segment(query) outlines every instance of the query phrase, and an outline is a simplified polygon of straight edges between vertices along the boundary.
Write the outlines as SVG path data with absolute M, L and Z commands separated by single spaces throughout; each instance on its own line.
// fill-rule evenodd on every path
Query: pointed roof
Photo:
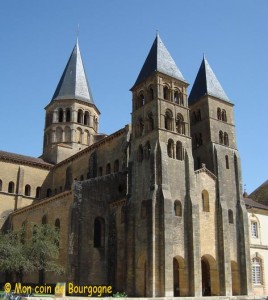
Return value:
M 75 99 L 84 101 L 89 103 L 94 104 L 93 98 L 87 78 L 83 64 L 78 42 L 78 39 L 66 66 L 57 87 L 55 92 L 52 98 L 52 101 L 59 100 Z
M 157 71 L 175 78 L 180 80 L 185 81 L 184 77 L 176 65 L 175 61 L 174 61 L 161 39 L 158 33 L 149 52 L 149 53 L 140 72 L 136 81 L 133 87 L 135 86 Z
M 191 91 L 188 100 L 189 104 L 194 102 L 201 98 L 202 96 L 206 95 L 210 95 L 225 101 L 230 102 L 229 98 L 228 97 L 224 91 L 221 85 L 205 57 L 203 55 L 203 59 L 197 75 Z

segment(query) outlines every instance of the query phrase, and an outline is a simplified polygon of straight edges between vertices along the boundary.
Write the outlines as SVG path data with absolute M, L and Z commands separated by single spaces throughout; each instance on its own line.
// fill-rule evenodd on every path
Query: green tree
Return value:
M 43 272 L 53 272 L 60 274 L 64 272 L 63 267 L 59 264 L 57 260 L 59 256 L 59 231 L 53 226 L 49 224 L 44 224 L 40 225 L 32 225 L 32 235 L 27 239 L 25 239 L 24 227 L 21 230 L 9 232 L 5 234 L 1 233 L 0 236 L 0 270 L 5 272 L 7 271 L 16 273 L 18 280 L 22 281 L 22 274 L 24 274 L 36 271 Z

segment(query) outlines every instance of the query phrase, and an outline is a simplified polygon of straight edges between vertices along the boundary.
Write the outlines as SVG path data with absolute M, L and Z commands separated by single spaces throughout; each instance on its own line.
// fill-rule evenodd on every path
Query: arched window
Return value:
M 183 160 L 184 159 L 183 150 L 182 144 L 179 140 L 176 144 L 176 159 L 181 160 Z
M 170 140 L 169 138 L 167 148 L 167 153 L 170 158 L 174 158 L 174 142 L 171 138 Z
M 176 124 L 176 128 L 177 132 L 181 134 L 185 134 L 185 128 L 184 119 L 182 115 L 181 114 L 177 114 Z
M 69 126 L 67 126 L 64 128 L 65 136 L 65 142 L 71 142 L 71 130 Z
M 147 205 L 146 201 L 142 201 L 141 206 L 141 218 L 146 218 L 147 216 Z
M 102 173 L 102 167 L 99 167 L 98 171 L 98 175 L 101 176 L 102 176 L 103 171 Z
M 259 285 L 262 284 L 262 260 L 258 257 L 254 257 L 252 260 L 252 278 L 253 284 Z
M 174 102 L 181 105 L 184 105 L 183 101 L 183 97 L 182 93 L 176 90 L 174 93 Z
M 219 143 L 222 144 L 223 144 L 223 132 L 221 131 L 219 131 Z
M 60 108 L 58 111 L 58 120 L 59 122 L 63 122 L 63 109 Z
M 71 120 L 71 112 L 70 108 L 67 108 L 66 111 L 66 122 L 70 122 Z
M 169 130 L 173 130 L 173 119 L 172 119 L 173 117 L 172 112 L 169 110 L 167 110 L 165 114 L 165 118 L 164 122 L 165 121 L 164 123 L 165 129 Z
M 77 122 L 81 124 L 83 123 L 83 112 L 80 108 L 78 111 L 77 118 Z
M 2 180 L 0 180 L 0 191 L 2 191 Z
M 25 196 L 30 196 L 31 194 L 31 186 L 27 184 L 25 187 Z
M 106 166 L 106 175 L 110 174 L 111 172 L 111 166 L 109 162 Z
M 87 110 L 84 115 L 84 125 L 89 125 L 89 113 Z
M 256 238 L 258 238 L 258 223 L 255 221 L 251 221 L 251 237 Z
M 77 142 L 81 144 L 82 144 L 82 129 L 81 128 L 77 128 Z
M 48 188 L 46 193 L 46 197 L 51 197 L 52 195 L 52 190 L 49 188 Z
M 222 113 L 222 121 L 227 122 L 227 117 L 226 112 L 223 108 Z
M 48 224 L 47 223 L 47 215 L 44 215 L 42 218 L 42 225 Z
M 141 162 L 143 161 L 143 146 L 141 145 L 140 144 L 138 148 L 137 159 L 140 163 Z
M 145 99 L 144 96 L 143 92 L 141 92 L 138 97 L 137 109 L 138 108 L 139 108 L 143 106 L 144 104 Z
M 151 147 L 149 141 L 147 141 L 144 148 L 145 152 L 145 158 L 148 159 L 149 159 L 151 152 Z
M 103 218 L 97 217 L 94 222 L 94 248 L 103 248 L 105 244 L 105 222 Z
M 227 169 L 229 169 L 229 159 L 227 154 L 225 157 L 226 170 Z
M 164 86 L 163 89 L 163 97 L 165 100 L 169 100 L 169 88 L 166 86 Z
M 153 100 L 154 98 L 154 91 L 152 87 L 150 87 L 149 92 L 150 96 L 150 100 Z
M 218 120 L 221 120 L 222 117 L 221 110 L 220 108 L 217 108 L 217 116 Z
M 63 129 L 61 127 L 57 127 L 56 130 L 56 138 L 57 142 L 62 142 L 63 140 Z
M 70 190 L 71 188 L 73 179 L 72 174 L 72 170 L 71 166 L 68 166 L 65 173 L 65 190 Z
M 119 172 L 119 161 L 117 158 L 114 162 L 114 173 Z
M 148 115 L 148 131 L 150 131 L 154 130 L 154 121 L 153 114 L 150 112 Z
M 142 136 L 143 134 L 144 126 L 143 119 L 141 118 L 139 118 L 137 126 L 137 136 Z
M 233 212 L 230 208 L 228 211 L 228 220 L 230 224 L 233 224 L 234 223 Z
M 8 193 L 14 193 L 15 191 L 15 187 L 14 182 L 10 181 L 12 182 L 9 182 L 8 189 Z
M 229 146 L 229 142 L 228 135 L 225 131 L 224 136 L 224 145 Z
M 181 217 L 182 215 L 182 206 L 180 201 L 178 200 L 177 199 L 174 203 L 174 208 L 175 216 L 177 216 Z
M 209 193 L 205 190 L 203 190 L 202 193 L 202 207 L 204 212 L 209 212 Z

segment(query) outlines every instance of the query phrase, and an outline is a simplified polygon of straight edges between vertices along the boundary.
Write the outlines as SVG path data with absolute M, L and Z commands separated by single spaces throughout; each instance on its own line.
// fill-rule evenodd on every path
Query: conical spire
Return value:
M 230 101 L 223 89 L 217 78 L 206 59 L 204 53 L 203 55 L 203 59 L 197 75 L 193 86 L 189 96 L 188 101 L 190 103 L 192 103 L 196 101 L 205 95 L 210 95 L 225 101 L 230 102 Z
M 183 81 L 185 80 L 182 74 L 178 68 L 175 62 L 166 48 L 158 33 L 142 68 L 134 85 L 135 86 L 157 71 Z
M 78 38 L 76 44 L 73 50 L 63 73 L 57 87 L 55 92 L 52 98 L 52 101 L 66 99 L 66 100 L 73 99 L 80 100 L 94 104 L 93 98 L 91 92 L 86 75 L 81 56 L 78 42 Z

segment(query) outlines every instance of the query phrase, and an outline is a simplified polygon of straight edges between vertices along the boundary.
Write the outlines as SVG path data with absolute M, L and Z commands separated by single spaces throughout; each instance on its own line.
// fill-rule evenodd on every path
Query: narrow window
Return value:
M 0 191 L 2 191 L 2 180 L 0 180 Z
M 58 120 L 59 122 L 63 122 L 63 109 L 60 108 L 58 112 Z
M 142 107 L 144 105 L 145 97 L 144 99 L 144 95 L 142 92 L 139 96 L 138 101 L 138 108 Z
M 222 121 L 227 122 L 227 117 L 226 112 L 223 108 L 222 113 Z
M 217 116 L 218 120 L 221 120 L 222 114 L 221 113 L 221 109 L 219 108 L 217 108 Z
M 181 217 L 182 215 L 182 206 L 180 201 L 178 200 L 177 199 L 174 203 L 174 208 L 175 216 L 177 216 Z
M 174 102 L 178 104 L 179 102 L 179 95 L 178 91 L 175 91 L 174 94 Z
M 181 160 L 183 160 L 183 151 L 182 144 L 179 140 L 176 144 L 176 159 Z
M 226 169 L 229 169 L 229 159 L 227 154 L 225 157 Z
M 171 139 L 169 139 L 167 147 L 167 151 L 168 155 L 170 158 L 174 158 L 174 141 Z
M 165 116 L 165 122 L 164 126 L 165 124 L 165 129 L 170 130 L 174 129 L 173 128 L 172 123 L 173 122 L 172 119 L 173 121 L 172 116 L 172 112 L 169 110 L 167 110 Z
M 181 134 L 185 134 L 185 128 L 184 119 L 182 115 L 180 114 L 178 114 L 177 117 L 176 124 L 176 128 L 177 132 Z
M 103 172 L 102 171 L 102 167 L 99 167 L 98 172 L 100 177 L 101 175 L 102 177 Z
M 81 124 L 82 124 L 83 116 L 83 112 L 80 108 L 80 110 L 78 110 L 77 118 L 77 122 Z
M 104 247 L 105 237 L 105 223 L 103 219 L 98 217 L 98 218 L 95 219 L 94 224 L 94 248 L 102 248 Z
M 139 162 L 142 162 L 143 160 L 143 149 L 142 145 L 139 145 L 138 152 L 138 157 L 137 158 Z
M 229 146 L 229 142 L 228 135 L 225 131 L 224 136 L 224 145 Z
M 251 237 L 256 238 L 258 238 L 258 226 L 257 222 L 253 221 L 251 223 Z
M 153 115 L 154 114 L 150 113 L 148 115 L 148 131 L 150 131 L 154 130 L 154 120 Z
M 69 108 L 67 108 L 66 111 L 66 122 L 70 122 L 71 120 L 71 112 Z
M 47 190 L 46 197 L 51 197 L 52 195 L 52 191 L 49 187 Z
M 152 87 L 150 89 L 150 100 L 153 100 L 154 98 L 154 91 Z
M 256 257 L 252 259 L 252 276 L 253 284 L 262 284 L 262 272 L 261 263 L 261 259 L 257 257 Z
M 9 182 L 8 189 L 8 193 L 14 193 L 14 191 L 15 187 L 14 182 L 10 181 L 12 182 Z
M 228 220 L 230 224 L 233 224 L 234 222 L 233 216 L 233 212 L 230 208 L 228 211 Z
M 115 173 L 119 172 L 119 160 L 118 159 L 114 161 L 114 173 Z
M 167 86 L 166 85 L 163 89 L 163 97 L 165 100 L 169 100 L 169 90 Z
M 89 112 L 86 111 L 84 115 L 84 125 L 89 125 Z
M 223 144 L 223 132 L 221 131 L 219 131 L 219 143 L 222 144 Z
M 106 166 L 106 175 L 110 174 L 111 172 L 111 166 L 109 162 Z
M 31 186 L 27 184 L 25 187 L 25 196 L 30 196 L 31 194 Z
M 209 212 L 209 195 L 207 191 L 205 190 L 203 190 L 202 193 L 202 203 L 203 211 L 205 212 Z

